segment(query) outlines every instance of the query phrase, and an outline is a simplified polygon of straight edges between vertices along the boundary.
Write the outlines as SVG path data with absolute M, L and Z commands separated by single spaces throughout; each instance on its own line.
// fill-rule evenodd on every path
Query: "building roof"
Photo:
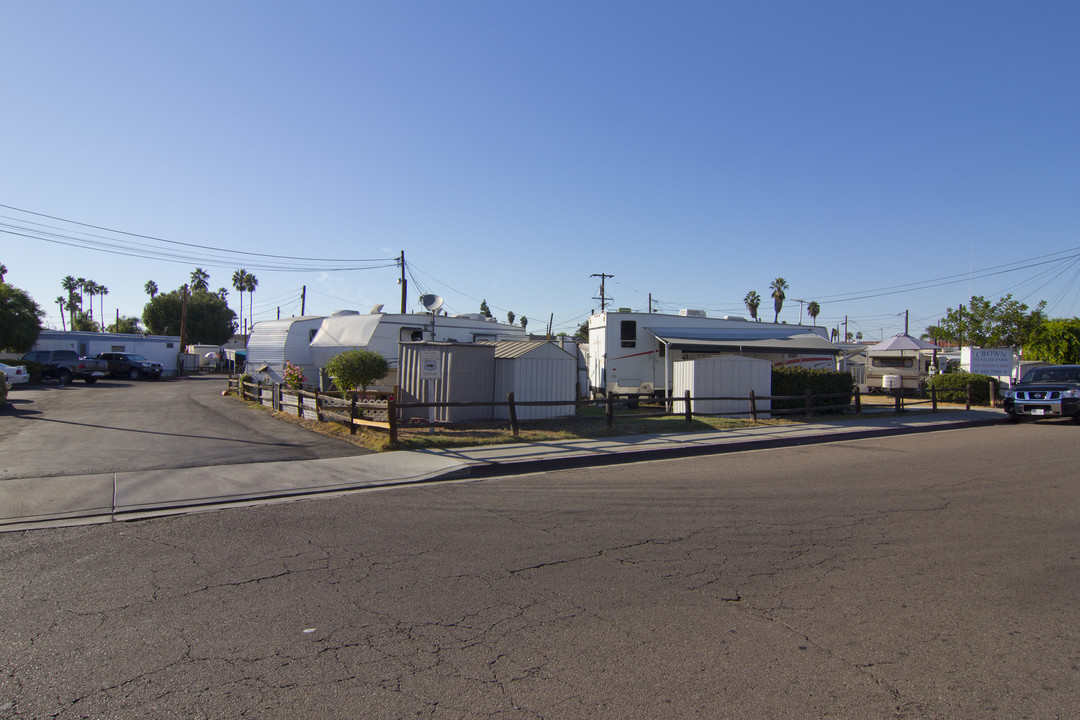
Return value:
M 755 327 L 749 323 L 741 327 L 711 328 L 648 328 L 649 332 L 674 349 L 687 351 L 710 352 L 728 351 L 741 353 L 747 351 L 797 353 L 807 352 L 837 354 L 841 351 L 837 346 L 819 335 L 798 326 Z
M 521 357 L 542 347 L 551 346 L 563 352 L 570 356 L 570 353 L 556 343 L 545 340 L 513 341 L 481 341 L 476 344 L 491 345 L 495 346 L 495 359 L 511 359 Z

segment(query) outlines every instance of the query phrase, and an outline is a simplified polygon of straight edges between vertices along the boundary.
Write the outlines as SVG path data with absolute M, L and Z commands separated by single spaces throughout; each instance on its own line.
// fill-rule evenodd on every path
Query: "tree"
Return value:
M 0 283 L 0 351 L 23 353 L 31 350 L 36 341 L 41 330 L 40 320 L 46 314 L 26 292 L 7 283 Z
M 811 301 L 807 306 L 807 313 L 813 323 L 816 323 L 816 319 L 820 313 L 820 305 L 815 301 Z
M 221 287 L 216 292 L 217 296 L 223 300 L 221 301 L 227 301 L 228 291 L 225 287 Z
M 219 296 L 210 292 L 200 291 L 188 296 L 186 324 L 186 340 L 192 344 L 222 345 L 236 332 L 236 315 Z M 183 304 L 182 289 L 167 293 L 160 293 L 143 307 L 142 321 L 151 334 L 179 336 Z
M 90 299 L 89 308 L 89 316 L 92 321 L 93 318 L 93 299 L 98 293 L 98 284 L 91 280 L 86 280 L 83 284 L 83 290 Z
M 64 313 L 65 311 L 65 300 L 63 296 L 58 296 L 55 301 L 59 305 L 62 323 L 62 327 L 66 332 L 66 321 Z
M 208 286 L 209 274 L 201 268 L 197 267 L 190 275 L 190 287 L 192 292 L 203 291 L 208 291 Z
M 106 286 L 102 285 L 97 286 L 99 296 L 101 300 L 100 305 L 101 312 L 99 318 L 103 326 L 104 324 L 104 297 L 109 294 L 109 290 Z
M 586 319 L 579 327 L 573 336 L 573 339 L 577 341 L 587 342 L 589 333 L 589 323 Z
M 526 316 L 522 316 L 519 321 L 522 328 L 522 329 L 526 329 L 528 321 L 528 319 Z
M 74 327 L 75 310 L 77 306 L 75 293 L 79 288 L 78 280 L 74 277 L 69 275 L 62 279 L 62 287 L 67 293 L 67 305 L 71 326 Z
M 380 354 L 371 350 L 362 349 L 347 351 L 340 353 L 329 360 L 326 365 L 326 370 L 338 390 L 344 393 L 350 392 L 358 388 L 365 392 L 367 386 L 385 377 L 389 371 L 387 360 Z
M 152 280 L 148 280 L 144 286 L 144 291 L 153 299 L 159 291 L 157 284 Z
M 515 313 L 512 311 L 508 311 L 507 316 L 507 320 L 508 324 L 513 325 L 514 323 L 515 317 Z
M 483 299 L 480 306 L 480 314 L 487 318 L 491 318 L 492 314 L 485 299 Z
M 758 320 L 758 309 L 761 302 L 761 298 L 757 292 L 752 290 L 748 292 L 743 301 L 749 312 L 752 320 Z
M 99 332 L 101 326 L 87 313 L 81 310 L 76 313 L 72 327 L 73 331 L 86 332 Z
M 949 308 L 944 318 L 936 325 L 926 329 L 928 335 L 937 343 L 983 347 L 1021 347 L 1026 345 L 1033 334 L 1046 320 L 1044 313 L 1046 302 L 1041 300 L 1034 310 L 1029 311 L 1027 305 L 1013 299 L 1010 293 L 993 303 L 982 296 L 972 296 L 968 307 Z
M 243 319 L 243 295 L 246 285 L 246 280 L 247 274 L 246 270 L 241 268 L 235 271 L 232 276 L 232 287 L 238 291 L 240 299 L 240 309 L 239 313 L 241 324 Z
M 248 273 L 245 278 L 245 289 L 249 294 L 249 321 L 248 326 L 249 332 L 253 325 L 253 294 L 258 285 L 258 279 L 253 274 Z
M 784 278 L 778 277 L 769 285 L 772 291 L 771 296 L 774 301 L 774 308 L 775 312 L 774 319 L 775 324 L 778 320 L 778 316 L 783 306 L 786 296 L 785 292 L 789 288 L 788 284 Z
M 142 330 L 139 319 L 135 317 L 130 317 L 122 316 L 119 320 L 106 328 L 106 331 L 110 333 L 135 334 L 142 334 Z
M 0 263 L 0 283 L 4 283 L 4 277 L 8 272 L 8 268 L 2 263 Z
M 1040 360 L 1054 364 L 1080 364 L 1080 318 L 1046 320 L 1032 333 L 1024 347 L 1024 359 Z

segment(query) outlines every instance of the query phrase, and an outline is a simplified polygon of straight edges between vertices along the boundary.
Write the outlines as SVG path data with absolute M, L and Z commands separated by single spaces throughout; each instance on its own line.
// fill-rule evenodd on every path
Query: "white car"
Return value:
M 0 368 L 6 376 L 9 387 L 22 383 L 29 382 L 29 375 L 25 366 L 11 366 L 0 362 Z

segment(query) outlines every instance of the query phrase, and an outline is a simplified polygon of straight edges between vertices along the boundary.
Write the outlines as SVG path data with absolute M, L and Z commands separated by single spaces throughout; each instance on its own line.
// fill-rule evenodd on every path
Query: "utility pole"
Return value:
M 302 286 L 301 307 L 301 314 L 302 316 L 306 314 L 306 285 Z
M 909 334 L 909 310 L 905 310 L 905 327 L 904 334 L 907 335 Z
M 188 297 L 188 285 L 184 284 L 181 289 L 182 295 L 182 305 L 180 329 L 180 352 L 178 358 L 178 375 L 183 377 L 186 354 L 186 320 Z
M 616 276 L 604 273 L 596 274 L 595 273 L 590 275 L 590 277 L 601 277 L 600 293 L 599 297 L 592 298 L 600 300 L 601 306 L 601 312 L 604 312 L 608 298 L 605 293 L 605 280 L 608 278 L 613 278 Z
M 845 315 L 844 324 L 844 342 L 848 342 L 848 317 L 849 316 Z
M 401 286 L 400 313 L 404 315 L 407 311 L 406 303 L 407 291 L 407 282 L 405 274 L 405 264 L 404 251 L 401 251 L 399 259 L 399 263 L 401 270 L 401 274 L 399 279 L 399 283 Z

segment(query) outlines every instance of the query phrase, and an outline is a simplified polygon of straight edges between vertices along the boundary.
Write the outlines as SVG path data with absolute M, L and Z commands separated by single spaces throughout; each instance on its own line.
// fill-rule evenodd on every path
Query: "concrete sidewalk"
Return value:
M 487 477 L 549 470 L 712 454 L 970 427 L 1004 422 L 1004 414 L 997 409 L 943 410 L 939 412 L 867 413 L 862 416 L 776 426 L 762 426 L 728 430 L 510 444 L 451 449 L 394 452 L 317 460 L 258 463 L 61 477 L 25 478 L 0 482 L 0 531 L 106 522 L 188 512 L 203 508 L 270 502 L 306 496 L 353 491 L 360 489 L 445 480 Z

